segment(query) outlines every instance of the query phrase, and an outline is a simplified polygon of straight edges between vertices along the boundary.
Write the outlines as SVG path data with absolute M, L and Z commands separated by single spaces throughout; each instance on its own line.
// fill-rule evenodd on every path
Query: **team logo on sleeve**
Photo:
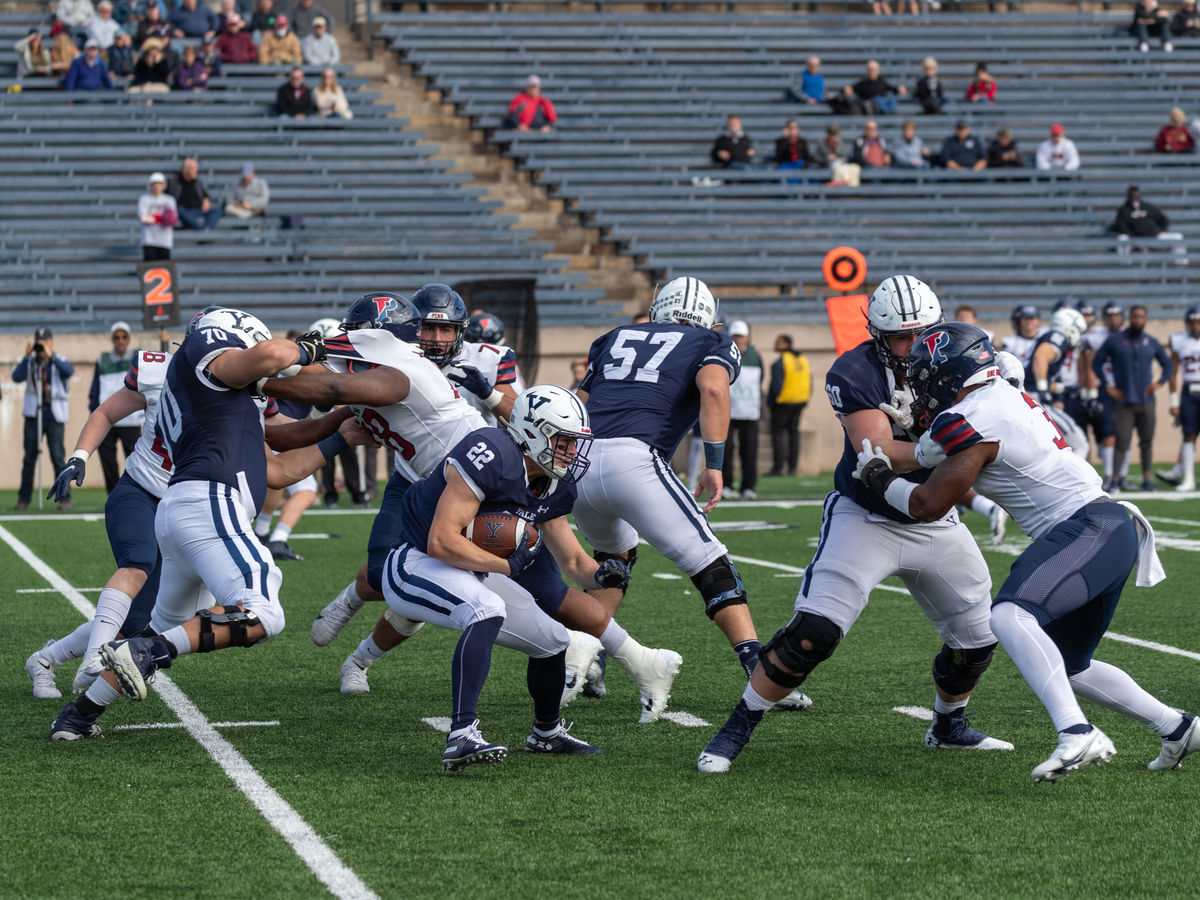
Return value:
M 940 331 L 930 335 L 925 336 L 922 340 L 926 347 L 930 355 L 932 364 L 935 367 L 947 361 L 947 356 L 943 353 L 943 349 L 950 343 L 951 337 L 946 331 Z

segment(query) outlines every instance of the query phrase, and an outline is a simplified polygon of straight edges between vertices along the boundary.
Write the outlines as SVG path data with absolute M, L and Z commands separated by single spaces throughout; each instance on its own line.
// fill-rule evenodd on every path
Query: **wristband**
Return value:
M 339 432 L 338 432 L 318 442 L 317 446 L 327 462 L 349 447 L 347 439 Z
M 723 464 L 725 451 L 725 441 L 716 442 L 704 441 L 705 464 L 706 468 L 720 470 L 723 468 Z
M 283 369 L 276 373 L 278 377 L 293 377 L 300 373 L 303 365 L 302 363 L 298 363 Z
M 1099 398 L 1099 390 L 1096 388 L 1081 388 L 1080 393 L 1081 399 L 1086 400 L 1094 400 Z
M 900 478 L 896 478 L 889 484 L 884 493 L 884 498 L 888 503 L 899 511 L 911 517 L 909 510 L 909 499 L 918 486 L 916 483 Z
M 1181 393 L 1178 391 L 1171 391 L 1169 397 L 1169 404 L 1170 408 L 1179 408 L 1181 404 Z
M 73 453 L 70 459 L 75 459 L 77 458 L 86 463 L 90 456 L 90 452 L 80 449 L 76 449 Z
M 488 397 L 483 399 L 482 402 L 489 410 L 493 409 L 501 403 L 505 398 L 504 394 L 493 388 L 492 392 Z
M 1049 393 L 1049 383 L 1047 379 L 1037 379 L 1035 385 L 1037 393 Z

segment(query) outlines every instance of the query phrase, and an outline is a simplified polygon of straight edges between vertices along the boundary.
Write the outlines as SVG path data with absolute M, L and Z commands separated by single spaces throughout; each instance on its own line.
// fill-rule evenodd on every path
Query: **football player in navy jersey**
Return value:
M 701 754 L 698 765 L 701 772 L 727 772 L 766 711 L 801 685 L 817 664 L 830 657 L 867 604 L 869 595 L 887 576 L 900 576 L 945 643 L 932 664 L 936 692 L 933 723 L 925 736 L 925 747 L 948 749 L 1013 749 L 1011 745 L 970 728 L 964 714 L 968 699 L 990 662 L 997 642 L 989 627 L 991 577 L 976 543 L 953 509 L 933 523 L 922 523 L 899 512 L 857 479 L 859 448 L 866 443 L 882 447 L 902 480 L 923 483 L 957 438 L 947 434 L 939 447 L 925 431 L 919 443 L 890 417 L 904 419 L 911 430 L 920 412 L 913 409 L 914 395 L 905 380 L 911 348 L 918 334 L 944 317 L 935 292 L 918 279 L 904 275 L 887 278 L 871 296 L 867 316 L 871 338 L 837 358 L 827 374 L 826 393 L 845 430 L 845 449 L 835 473 L 835 490 L 826 498 L 818 547 L 804 575 L 791 621 L 764 646 L 750 681 L 731 717 Z
M 1026 366 L 1025 391 L 1036 397 L 1077 456 L 1086 457 L 1089 450 L 1087 435 L 1066 410 L 1066 391 L 1063 382 L 1067 369 L 1075 363 L 1074 355 L 1079 352 L 1087 326 L 1082 314 L 1074 308 L 1063 306 L 1052 313 L 1050 328 L 1035 339 Z

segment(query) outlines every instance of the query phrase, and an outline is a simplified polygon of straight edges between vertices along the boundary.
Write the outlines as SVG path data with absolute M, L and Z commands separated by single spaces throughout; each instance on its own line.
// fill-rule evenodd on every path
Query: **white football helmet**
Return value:
M 1065 307 L 1054 312 L 1051 319 L 1051 329 L 1063 335 L 1067 340 L 1071 348 L 1075 349 L 1080 345 L 1083 335 L 1087 330 L 1087 323 L 1082 314 L 1076 309 Z
M 549 477 L 574 484 L 583 476 L 589 465 L 587 454 L 592 442 L 589 417 L 585 407 L 574 394 L 564 388 L 553 385 L 536 385 L 525 390 L 516 398 L 507 428 L 522 452 L 534 460 Z M 575 440 L 574 455 L 568 453 L 568 440 Z
M 942 307 L 936 294 L 927 284 L 910 275 L 895 275 L 884 280 L 873 293 L 869 302 L 867 315 L 869 332 L 875 340 L 877 351 L 883 363 L 895 371 L 906 372 L 909 358 L 897 357 L 891 350 L 887 337 L 894 334 L 919 333 L 943 321 Z
M 650 321 L 655 324 L 668 323 L 686 324 L 711 330 L 716 318 L 718 302 L 703 282 L 693 277 L 679 277 L 666 284 L 657 294 L 649 310 Z
M 326 339 L 330 339 L 338 336 L 341 332 L 339 327 L 341 323 L 339 320 L 332 318 L 322 318 L 313 322 L 309 327 L 309 331 L 317 331 Z
M 234 309 L 222 308 L 204 315 L 196 324 L 196 330 L 215 328 L 230 334 L 243 343 L 246 348 L 253 348 L 257 343 L 271 339 L 271 332 L 259 319 L 247 313 Z

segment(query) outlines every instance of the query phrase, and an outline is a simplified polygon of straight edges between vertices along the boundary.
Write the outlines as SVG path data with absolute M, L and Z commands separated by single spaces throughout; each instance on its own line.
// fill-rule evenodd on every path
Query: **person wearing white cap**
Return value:
M 762 397 L 761 385 L 763 372 L 761 358 L 758 352 L 750 343 L 750 330 L 746 321 L 736 320 L 729 324 L 728 333 L 741 355 L 741 372 L 730 385 L 731 421 L 723 467 L 723 498 L 728 499 L 756 499 L 757 459 Z M 732 488 L 734 478 L 732 444 L 736 438 L 742 474 L 740 493 Z
M 338 64 L 341 59 L 341 53 L 339 45 L 335 37 L 328 32 L 326 18 L 319 16 L 313 20 L 311 33 L 301 40 L 301 47 L 306 64 L 326 67 Z
M 122 388 L 137 351 L 130 350 L 131 328 L 125 321 L 117 321 L 110 326 L 110 335 L 113 349 L 100 354 L 95 363 L 93 378 L 89 394 L 89 413 L 94 412 L 106 400 Z M 137 410 L 114 424 L 97 448 L 105 480 L 106 490 L 111 493 L 121 475 L 117 460 L 117 445 L 119 441 L 123 449 L 125 460 L 129 459 L 140 436 L 145 414 L 143 410 Z
M 501 124 L 501 128 L 528 131 L 535 129 L 545 132 L 552 131 L 552 126 L 557 120 L 557 114 L 550 100 L 541 94 L 541 78 L 535 74 L 531 74 L 526 80 L 524 89 L 514 97 L 510 104 L 507 116 Z
M 163 173 L 155 172 L 149 178 L 147 192 L 140 197 L 138 203 L 138 218 L 142 225 L 141 241 L 144 261 L 166 260 L 170 258 L 173 241 L 173 229 L 178 220 L 176 199 L 165 191 L 167 180 Z
M 240 172 L 240 180 L 232 185 L 227 192 L 228 201 L 225 207 L 226 214 L 243 219 L 255 216 L 264 216 L 269 202 L 269 186 L 265 180 L 256 176 L 253 164 L 248 162 L 242 164 Z

